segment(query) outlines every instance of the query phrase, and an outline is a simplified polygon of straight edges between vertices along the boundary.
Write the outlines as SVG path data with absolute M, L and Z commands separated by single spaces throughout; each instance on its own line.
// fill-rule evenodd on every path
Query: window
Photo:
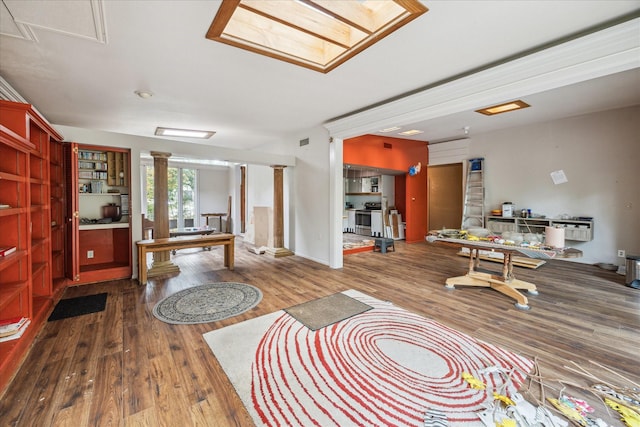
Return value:
M 196 217 L 198 209 L 197 190 L 197 179 L 198 173 L 197 169 L 169 167 L 167 173 L 169 221 L 169 229 L 177 228 L 192 227 L 198 226 L 198 222 Z M 141 169 L 142 177 L 142 211 L 148 219 L 154 220 L 154 170 L 153 165 L 143 165 Z

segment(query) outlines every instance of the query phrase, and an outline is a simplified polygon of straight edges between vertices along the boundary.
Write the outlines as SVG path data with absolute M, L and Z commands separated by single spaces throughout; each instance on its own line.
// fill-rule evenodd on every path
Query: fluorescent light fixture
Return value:
M 423 131 L 413 129 L 415 130 L 410 130 L 398 133 L 400 134 L 398 135 L 402 135 L 409 136 L 420 134 L 424 132 Z
M 510 102 L 501 104 L 476 110 L 476 112 L 486 115 L 494 115 L 506 112 L 508 112 L 529 107 L 530 105 L 520 100 Z
M 297 0 L 223 0 L 205 38 L 325 73 L 328 72 L 429 10 L 418 0 Z
M 391 127 L 379 130 L 380 133 L 386 133 L 395 131 L 401 129 L 401 127 L 395 126 L 393 127 Z
M 205 131 L 197 130 L 181 129 L 157 127 L 155 133 L 155 135 L 161 136 L 180 137 L 207 139 L 214 135 L 216 133 L 213 131 Z

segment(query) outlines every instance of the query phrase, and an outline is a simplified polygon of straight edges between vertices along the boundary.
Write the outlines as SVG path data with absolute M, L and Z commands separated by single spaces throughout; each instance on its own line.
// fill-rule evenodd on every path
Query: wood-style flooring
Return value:
M 437 321 L 472 336 L 537 360 L 544 380 L 546 397 L 557 396 L 562 379 L 572 392 L 597 381 L 576 372 L 582 367 L 602 381 L 628 386 L 630 380 L 640 384 L 640 291 L 624 286 L 624 276 L 588 265 L 553 260 L 536 270 L 515 268 L 516 277 L 537 284 L 540 295 L 529 297 L 531 311 L 518 311 L 510 298 L 489 289 L 469 288 L 445 289 L 445 278 L 464 274 L 469 260 L 456 255 L 457 249 L 437 244 L 396 242 L 396 252 L 351 254 L 344 258 L 344 269 L 335 270 L 298 256 L 277 258 L 249 253 L 242 243 L 236 244 L 234 272 L 222 268 L 223 248 L 208 251 L 182 250 L 173 258 L 183 272 L 173 277 L 151 280 L 145 287 L 130 279 L 68 288 L 62 298 L 108 292 L 107 308 L 103 312 L 46 323 L 16 376 L 0 398 L 0 425 L 26 426 L 252 426 L 252 422 L 220 366 L 202 338 L 203 333 L 346 289 L 355 289 Z M 228 320 L 200 325 L 172 325 L 159 322 L 152 314 L 154 303 L 179 290 L 210 281 L 235 281 L 259 286 L 265 296 L 260 304 L 248 312 Z M 584 394 L 611 426 L 623 425 L 592 395 Z M 540 389 L 534 382 L 524 397 L 540 399 Z M 500 264 L 484 263 L 485 268 L 498 269 Z

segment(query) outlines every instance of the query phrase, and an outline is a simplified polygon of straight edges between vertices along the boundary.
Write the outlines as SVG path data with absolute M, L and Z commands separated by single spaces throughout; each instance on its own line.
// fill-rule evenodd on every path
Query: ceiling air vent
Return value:
M 300 147 L 305 146 L 309 144 L 309 138 L 304 138 L 306 139 L 303 139 L 299 141 L 300 143 Z

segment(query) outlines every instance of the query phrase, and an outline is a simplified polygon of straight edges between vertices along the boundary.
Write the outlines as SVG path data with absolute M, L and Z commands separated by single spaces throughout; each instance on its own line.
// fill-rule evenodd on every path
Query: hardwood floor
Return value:
M 435 244 L 396 244 L 396 252 L 346 255 L 343 269 L 336 270 L 296 256 L 276 259 L 249 253 L 240 241 L 236 246 L 234 272 L 222 268 L 223 250 L 219 246 L 209 251 L 181 250 L 174 258 L 183 271 L 175 277 L 151 280 L 146 286 L 139 286 L 136 281 L 124 280 L 68 288 L 62 298 L 108 292 L 107 308 L 103 312 L 47 323 L 41 330 L 27 358 L 0 400 L 0 424 L 20 426 L 87 426 L 102 425 L 133 426 L 247 426 L 253 424 L 201 334 L 332 293 L 352 288 L 385 300 L 473 336 L 538 360 L 546 385 L 546 396 L 556 396 L 561 386 L 555 379 L 585 387 L 596 382 L 564 367 L 583 368 L 610 384 L 630 386 L 621 376 L 640 384 L 640 291 L 623 286 L 624 276 L 587 265 L 553 260 L 537 270 L 515 268 L 518 278 L 538 284 L 539 296 L 529 296 L 531 311 L 518 311 L 510 298 L 489 289 L 467 288 L 448 290 L 444 287 L 445 278 L 465 274 L 468 259 L 457 256 L 455 249 Z M 237 281 L 260 287 L 265 297 L 257 307 L 237 317 L 204 325 L 172 325 L 159 322 L 152 314 L 153 305 L 162 298 L 182 289 L 210 281 Z M 570 387 L 572 394 L 586 397 L 610 425 L 622 426 L 615 415 L 609 415 L 595 397 Z M 540 398 L 540 388 L 533 383 L 528 398 Z M 500 264 L 483 263 L 496 271 Z

